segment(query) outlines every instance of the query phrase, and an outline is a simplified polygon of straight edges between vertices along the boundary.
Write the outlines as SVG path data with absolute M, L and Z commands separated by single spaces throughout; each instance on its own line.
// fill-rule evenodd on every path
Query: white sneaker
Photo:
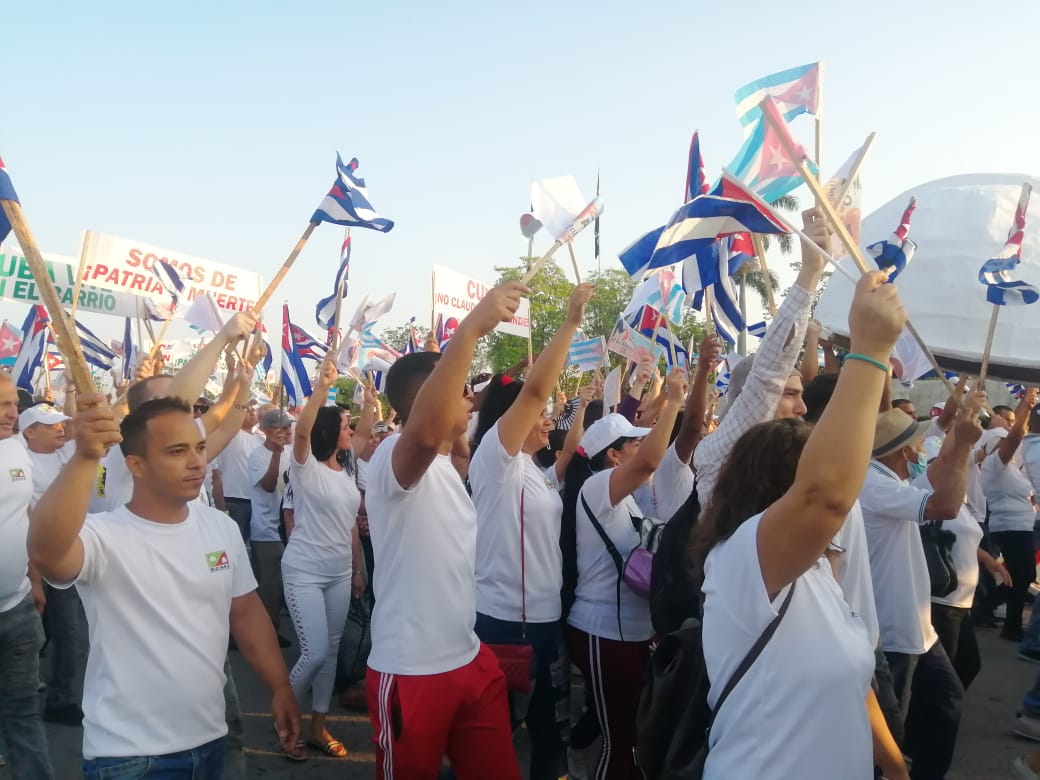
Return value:
M 1035 741 L 1040 741 L 1040 719 L 1019 713 L 1011 730 L 1015 735 Z
M 1012 763 L 1010 767 L 1011 773 L 1013 780 L 1040 780 L 1040 776 L 1029 767 L 1026 761 L 1023 757 L 1017 757 Z

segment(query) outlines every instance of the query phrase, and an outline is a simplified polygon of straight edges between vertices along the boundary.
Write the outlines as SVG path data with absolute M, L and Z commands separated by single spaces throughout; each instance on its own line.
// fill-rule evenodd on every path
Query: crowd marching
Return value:
M 369 712 L 379 778 L 520 778 L 514 740 L 526 725 L 531 780 L 678 776 L 716 778 L 944 778 L 952 764 L 965 691 L 982 667 L 974 626 L 993 617 L 994 593 L 1007 599 L 1002 638 L 1022 643 L 1021 657 L 1040 661 L 1040 609 L 1022 626 L 1035 569 L 1035 503 L 1040 484 L 1040 416 L 1036 388 L 1026 388 L 1016 408 L 989 407 L 985 392 L 963 377 L 946 403 L 922 423 L 909 400 L 891 398 L 889 356 L 907 318 L 895 287 L 880 270 L 859 279 L 849 313 L 850 347 L 819 366 L 810 308 L 826 259 L 806 243 L 798 276 L 755 353 L 734 370 L 721 417 L 713 413 L 711 376 L 722 355 L 722 340 L 709 333 L 691 375 L 675 368 L 658 382 L 650 365 L 635 366 L 622 402 L 607 407 L 596 384 L 552 400 L 574 336 L 596 291 L 586 283 L 574 287 L 563 323 L 531 365 L 493 376 L 470 376 L 477 340 L 514 315 L 527 288 L 509 281 L 487 292 L 441 352 L 435 339 L 394 363 L 385 377 L 386 416 L 375 388 L 366 384 L 358 417 L 327 400 L 339 373 L 331 357 L 321 364 L 310 398 L 300 407 L 257 406 L 250 383 L 264 346 L 230 357 L 258 325 L 254 313 L 239 313 L 174 377 L 145 361 L 123 398 L 67 392 L 62 409 L 34 400 L 0 373 L 0 446 L 9 475 L 0 492 L 0 741 L 15 779 L 54 778 L 44 722 L 82 726 L 86 778 L 248 778 L 230 651 L 239 652 L 270 692 L 273 730 L 287 759 L 305 762 L 309 748 L 337 758 L 348 754 L 327 721 L 333 699 Z M 676 636 L 696 637 L 683 659 L 706 674 L 707 739 L 695 678 L 661 675 L 653 658 Z M 1040 678 L 1014 725 L 1017 732 L 1040 740 Z M 351 662 L 362 650 L 346 626 L 371 612 L 367 673 Z M 222 353 L 231 361 L 222 393 L 212 404 L 199 394 Z M 819 247 L 831 243 L 831 229 L 817 210 L 805 213 L 805 233 Z M 653 717 L 655 696 L 683 701 L 665 720 Z M 1034 756 L 1017 760 L 1019 777 L 1040 777 Z M 578 753 L 599 740 L 598 757 L 583 768 Z M 981 576 L 1003 588 L 977 589 Z

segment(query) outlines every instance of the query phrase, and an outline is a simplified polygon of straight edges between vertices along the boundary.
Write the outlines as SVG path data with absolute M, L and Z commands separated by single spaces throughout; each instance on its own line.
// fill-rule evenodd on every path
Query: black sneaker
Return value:
M 43 718 L 47 722 L 70 726 L 81 726 L 83 715 L 81 708 L 74 704 L 53 707 L 47 706 L 44 711 Z

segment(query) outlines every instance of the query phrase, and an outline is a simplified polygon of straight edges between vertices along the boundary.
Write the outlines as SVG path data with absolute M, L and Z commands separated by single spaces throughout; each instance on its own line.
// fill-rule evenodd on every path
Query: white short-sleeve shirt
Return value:
M 616 505 L 610 504 L 609 481 L 613 469 L 606 469 L 590 476 L 582 487 L 576 510 L 576 538 L 578 579 L 575 591 L 575 599 L 568 616 L 569 624 L 589 634 L 608 639 L 630 641 L 644 641 L 651 638 L 654 633 L 650 618 L 648 601 L 636 594 L 622 581 L 620 585 L 620 606 L 618 598 L 618 569 L 584 508 L 581 498 L 585 500 L 624 561 L 641 540 L 635 524 L 644 516 L 633 497 L 627 495 Z
M 879 462 L 871 461 L 859 499 L 863 513 L 880 630 L 882 649 L 888 652 L 923 655 L 938 639 L 931 623 L 931 585 L 919 530 L 931 491 L 911 485 Z
M 35 505 L 46 490 L 54 482 L 61 470 L 75 452 L 76 446 L 74 441 L 68 441 L 60 448 L 50 453 L 37 453 L 27 449 L 28 456 L 32 464 L 32 471 L 33 489 L 32 504 Z
M 725 701 L 714 723 L 704 777 L 708 780 L 729 780 L 737 778 L 796 778 L 800 780 L 873 779 L 872 738 L 865 703 L 875 666 L 874 652 L 863 623 L 849 607 L 824 557 L 798 578 L 791 603 L 772 638 Z M 771 603 L 763 581 L 756 542 L 760 515 L 745 521 L 731 537 L 711 550 L 705 563 L 703 641 L 705 661 L 711 686 L 707 702 L 713 707 L 738 665 L 777 614 L 791 586 L 782 589 Z
M 1015 459 L 1005 465 L 997 452 L 987 456 L 981 465 L 981 475 L 983 490 L 987 499 L 990 513 L 989 526 L 991 532 L 1016 531 L 1033 531 L 1036 515 L 1032 500 L 1033 490 L 1031 482 L 1021 470 Z
M 286 448 L 277 456 L 267 446 L 262 445 L 252 449 L 248 456 L 247 465 L 247 477 L 249 481 L 249 491 L 247 495 L 251 503 L 250 537 L 252 541 L 265 542 L 280 541 L 279 529 L 280 509 L 285 483 L 283 476 L 288 469 L 291 455 Z M 275 490 L 269 493 L 259 485 L 271 462 L 272 457 L 276 457 L 279 463 L 277 480 Z
M 158 523 L 137 516 L 124 506 L 112 512 L 88 516 L 80 533 L 84 548 L 84 565 L 75 582 L 87 616 L 90 646 L 83 696 L 84 726 L 83 754 L 87 758 L 169 754 L 195 747 L 226 735 L 223 668 L 228 646 L 231 600 L 257 588 L 238 526 L 222 512 L 191 502 L 186 520 L 175 524 Z M 74 583 L 54 583 L 60 587 Z
M 248 464 L 250 455 L 258 446 L 262 446 L 264 440 L 247 431 L 239 430 L 227 445 L 215 458 L 214 465 L 221 473 L 222 492 L 225 498 L 231 497 L 250 500 L 252 482 L 249 477 Z
M 20 435 L 14 435 L 0 441 L 0 520 L 0 612 L 8 611 L 19 604 L 31 590 L 27 576 L 28 556 L 27 550 L 28 510 L 33 493 L 33 478 L 31 461 Z
M 375 564 L 373 588 L 378 595 L 371 622 L 372 648 L 367 665 L 375 671 L 392 674 L 417 675 L 437 674 L 463 667 L 476 657 L 480 643 L 473 629 L 476 612 L 475 565 L 476 511 L 448 455 L 437 455 L 417 484 L 406 490 L 400 486 L 392 469 L 392 454 L 401 437 L 397 433 L 382 441 L 369 463 L 366 500 Z
M 476 566 L 477 612 L 505 621 L 520 621 L 523 604 L 521 597 L 521 561 L 520 510 L 522 497 L 524 521 L 524 588 L 527 621 L 545 623 L 559 620 L 561 613 L 562 561 L 560 535 L 563 503 L 558 493 L 547 481 L 544 473 L 528 454 L 509 455 L 501 444 L 497 422 L 483 437 L 470 462 L 469 473 L 473 501 L 477 512 Z
M 861 506 L 857 501 L 848 515 L 845 522 L 834 539 L 834 543 L 843 550 L 832 564 L 834 575 L 841 587 L 847 602 L 855 614 L 860 617 L 867 629 L 869 641 L 872 647 L 876 647 L 879 640 L 880 632 L 864 521 Z

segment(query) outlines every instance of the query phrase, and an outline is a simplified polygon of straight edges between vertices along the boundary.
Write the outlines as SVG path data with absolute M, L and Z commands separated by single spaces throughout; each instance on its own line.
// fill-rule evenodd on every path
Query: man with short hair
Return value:
M 284 474 L 289 470 L 290 454 L 285 448 L 291 441 L 293 418 L 281 410 L 275 409 L 264 414 L 259 425 L 266 438 L 261 446 L 253 448 L 247 458 L 246 475 L 252 509 L 251 514 L 250 536 L 254 561 L 259 581 L 259 595 L 276 631 L 280 628 L 282 593 L 281 558 L 285 549 L 279 533 L 280 509 L 285 486 Z M 279 646 L 289 647 L 290 641 L 278 633 Z
M 100 394 L 80 398 L 81 411 L 76 420 L 77 449 L 55 484 L 42 495 L 30 521 L 29 554 L 44 576 L 58 588 L 78 583 L 90 625 L 91 645 L 84 696 L 84 770 L 89 777 L 133 769 L 135 777 L 222 777 L 225 756 L 224 665 L 229 632 L 234 636 L 242 654 L 272 693 L 272 711 L 282 747 L 295 746 L 300 730 L 300 712 L 270 623 L 257 594 L 241 534 L 229 517 L 195 501 L 205 476 L 206 442 L 185 401 L 165 397 L 143 403 L 117 426 L 114 414 Z M 133 485 L 130 501 L 123 508 L 88 516 L 87 512 L 99 461 L 109 447 L 119 442 Z
M 30 584 L 27 550 L 28 512 L 33 490 L 32 468 L 27 449 L 13 434 L 18 418 L 19 395 L 10 374 L 0 374 L 0 458 L 5 466 L 0 471 L 0 740 L 15 777 L 36 780 L 50 780 L 53 776 L 46 736 L 39 706 L 39 654 L 45 637 L 36 604 L 42 609 L 43 592 L 35 571 Z
M 917 412 L 915 406 L 909 399 L 900 398 L 898 399 L 894 399 L 891 403 L 892 407 L 901 410 L 914 420 L 917 420 Z
M 80 598 L 75 588 L 56 589 L 44 583 L 46 604 L 43 616 L 48 638 L 46 655 L 49 669 L 44 716 L 45 721 L 78 727 L 82 720 L 82 682 L 87 656 L 87 625 Z M 75 450 L 75 442 L 67 438 L 66 424 L 72 419 L 48 404 L 37 404 L 19 414 L 19 430 L 25 440 L 32 466 L 33 505 L 54 481 Z M 74 397 L 70 386 L 66 401 L 71 404 Z

